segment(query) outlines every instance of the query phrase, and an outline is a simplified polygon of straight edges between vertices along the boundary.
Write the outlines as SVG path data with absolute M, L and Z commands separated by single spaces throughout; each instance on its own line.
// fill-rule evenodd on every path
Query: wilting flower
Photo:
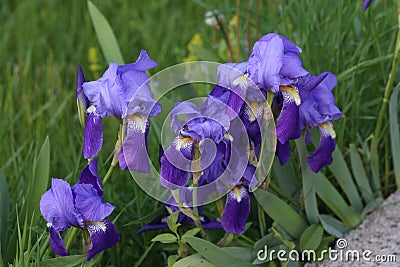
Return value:
M 48 223 L 47 224 L 50 229 L 50 245 L 56 254 L 63 256 L 68 255 L 65 245 L 59 233 L 71 227 L 77 227 L 89 233 L 89 240 L 84 239 L 85 248 L 88 253 L 87 260 L 90 260 L 93 256 L 102 251 L 113 246 L 120 238 L 114 225 L 106 217 L 110 215 L 115 208 L 111 204 L 103 202 L 103 196 L 104 192 L 99 178 L 97 172 L 97 157 L 90 162 L 90 164 L 82 171 L 77 184 L 72 187 L 64 180 L 53 178 L 51 188 L 41 196 L 40 209 L 43 216 Z
M 145 72 L 158 64 L 150 58 L 145 50 L 142 50 L 139 57 L 135 63 L 127 64 L 120 66 L 116 63 L 111 63 L 101 78 L 95 81 L 85 82 L 83 76 L 82 70 L 78 68 L 77 97 L 81 107 L 86 107 L 86 111 L 89 115 L 87 119 L 84 136 L 84 146 L 83 151 L 84 157 L 88 159 L 95 157 L 102 147 L 103 133 L 102 119 L 106 117 L 113 116 L 117 118 L 120 122 L 126 121 L 128 127 L 124 135 L 129 143 L 123 147 L 126 155 L 130 155 L 130 158 L 125 158 L 120 145 L 119 147 L 120 151 L 116 151 L 119 155 L 121 168 L 147 172 L 149 168 L 147 164 L 135 164 L 134 160 L 143 157 L 143 151 L 147 152 L 147 136 L 149 129 L 149 125 L 148 118 L 156 115 L 161 111 L 161 106 L 155 102 L 149 83 L 149 77 Z M 133 141 L 137 145 L 130 145 Z
M 372 1 L 373 0 L 364 0 L 363 7 L 362 6 L 362 11 L 365 12 L 367 8 L 368 8 Z

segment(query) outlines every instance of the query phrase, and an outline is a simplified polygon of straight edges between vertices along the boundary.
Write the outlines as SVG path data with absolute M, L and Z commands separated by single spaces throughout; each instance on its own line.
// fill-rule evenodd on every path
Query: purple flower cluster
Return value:
M 87 245 L 88 261 L 95 255 L 103 250 L 112 246 L 120 240 L 118 233 L 113 223 L 105 218 L 111 214 L 115 207 L 110 204 L 102 202 L 104 193 L 101 182 L 97 173 L 97 157 L 90 162 L 90 163 L 82 172 L 76 185 L 72 187 L 64 180 L 53 178 L 51 189 L 42 195 L 40 203 L 40 209 L 43 216 L 46 220 L 50 229 L 50 244 L 55 253 L 62 256 L 67 256 L 68 252 L 62 239 L 60 233 L 71 227 L 77 227 L 89 233 L 90 240 L 83 240 Z
M 81 67 L 78 67 L 76 94 L 80 122 L 84 128 L 84 135 L 83 156 L 90 162 L 82 172 L 76 185 L 72 187 L 65 181 L 53 178 L 51 188 L 42 197 L 40 203 L 40 210 L 50 229 L 50 244 L 55 253 L 62 256 L 68 255 L 67 249 L 61 237 L 60 233 L 71 227 L 75 227 L 83 230 L 84 249 L 88 254 L 87 258 L 88 262 L 96 254 L 112 246 L 120 240 L 116 227 L 107 218 L 115 208 L 111 204 L 102 202 L 104 193 L 102 184 L 97 172 L 97 155 L 101 149 L 103 141 L 103 130 L 102 119 L 113 116 L 121 123 L 121 132 L 115 148 L 113 166 L 119 163 L 121 169 L 127 169 L 148 173 L 150 168 L 147 153 L 147 137 L 150 125 L 148 118 L 155 116 L 161 111 L 161 105 L 155 101 L 149 85 L 149 77 L 145 72 L 158 64 L 148 56 L 146 51 L 142 50 L 139 57 L 135 63 L 119 66 L 115 63 L 111 63 L 101 78 L 86 83 Z
M 235 160 L 234 141 L 232 134 L 236 129 L 237 118 L 244 125 L 250 150 L 257 158 L 261 144 L 266 99 L 271 97 L 272 107 L 276 116 L 276 129 L 277 143 L 276 154 L 282 164 L 286 163 L 290 156 L 290 140 L 299 139 L 304 132 L 308 135 L 310 128 L 318 128 L 320 133 L 320 144 L 307 159 L 310 168 L 315 172 L 332 162 L 332 154 L 336 144 L 332 121 L 339 119 L 342 114 L 335 104 L 335 99 L 332 92 L 337 83 L 335 75 L 327 72 L 314 76 L 304 69 L 299 54 L 303 51 L 285 37 L 275 34 L 267 34 L 257 41 L 250 56 L 246 62 L 236 63 L 228 63 L 218 66 L 218 82 L 203 105 L 198 107 L 190 103 L 183 103 L 176 106 L 172 113 L 171 122 L 171 129 L 177 134 L 174 140 L 161 158 L 161 184 L 172 190 L 188 185 L 192 173 L 188 165 L 177 166 L 186 160 L 196 160 L 196 148 L 200 156 L 200 165 L 203 165 L 203 154 L 207 154 L 207 149 L 202 148 L 205 140 L 212 140 L 217 150 L 212 163 L 198 171 L 197 178 L 193 175 L 193 180 L 200 185 L 210 184 L 217 180 L 221 180 L 231 188 L 228 193 L 225 207 L 220 220 L 225 231 L 233 233 L 243 233 L 250 210 L 250 196 L 249 189 L 252 184 L 257 182 L 254 176 L 256 168 L 250 157 L 246 160 L 247 164 L 239 179 L 223 180 L 223 173 L 235 174 L 235 170 L 229 165 L 229 161 Z M 187 114 L 186 122 L 178 122 L 177 115 Z

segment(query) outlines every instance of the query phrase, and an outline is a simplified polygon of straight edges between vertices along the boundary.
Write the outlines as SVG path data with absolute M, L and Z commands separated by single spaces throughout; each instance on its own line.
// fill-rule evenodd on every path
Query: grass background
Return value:
M 27 192 L 27 182 L 32 175 L 32 162 L 46 136 L 50 136 L 51 150 L 50 176 L 67 179 L 73 185 L 86 163 L 81 156 L 82 134 L 76 110 L 75 94 L 76 64 L 82 64 L 87 80 L 95 79 L 95 74 L 89 70 L 88 52 L 91 47 L 101 51 L 89 17 L 86 1 L 24 1 L 2 0 L 0 5 L 0 168 L 4 172 L 9 187 L 10 209 L 14 209 L 22 203 Z M 346 156 L 349 143 L 355 143 L 360 150 L 364 161 L 368 161 L 370 157 L 368 146 L 370 136 L 374 129 L 390 65 L 390 55 L 394 49 L 397 21 L 394 1 L 375 1 L 366 13 L 361 12 L 362 1 L 319 1 L 315 0 L 277 1 L 260 1 L 257 12 L 254 1 L 250 1 L 251 7 L 252 41 L 256 39 L 256 13 L 259 17 L 259 35 L 274 32 L 284 35 L 303 48 L 302 60 L 306 69 L 315 74 L 325 71 L 330 71 L 338 75 L 339 84 L 334 91 L 337 98 L 337 104 L 343 112 L 343 118 L 335 124 L 339 145 Z M 203 40 L 203 46 L 222 62 L 229 60 L 228 53 L 216 53 L 223 37 L 220 31 L 216 32 L 204 23 L 204 13 L 211 9 L 219 9 L 225 16 L 226 24 L 235 14 L 235 3 L 231 1 L 173 1 L 169 0 L 153 1 L 99 1 L 93 1 L 106 17 L 114 30 L 126 62 L 135 61 L 140 49 L 146 49 L 151 57 L 160 64 L 152 73 L 182 61 L 189 53 L 187 46 L 194 34 L 199 32 Z M 134 234 L 141 225 L 123 226 L 128 222 L 139 219 L 161 205 L 140 191 L 128 173 L 116 170 L 107 186 L 105 198 L 117 207 L 114 216 L 120 215 L 116 223 L 122 238 L 120 243 L 112 249 L 107 251 L 102 263 L 106 265 L 125 266 L 138 261 L 149 247 L 154 233 L 146 233 L 139 236 Z M 388 120 L 383 125 L 383 137 L 379 150 L 383 173 L 381 179 L 387 193 L 393 190 L 393 168 L 390 163 Z M 118 126 L 114 120 L 108 118 L 105 122 L 105 145 L 100 157 L 100 175 L 104 176 L 109 158 L 114 146 Z M 151 250 L 142 266 L 160 266 L 165 264 L 166 256 L 177 247 L 156 244 Z M 246 13 L 243 9 L 240 17 L 242 37 L 246 34 Z M 46 229 L 42 219 L 39 224 L 32 226 L 33 232 L 39 235 Z M 99 52 L 99 62 L 102 72 L 108 65 Z M 50 249 L 45 254 L 45 258 L 53 255 Z M 242 9 L 246 7 L 246 1 L 241 1 Z M 81 252 L 72 250 L 73 255 Z

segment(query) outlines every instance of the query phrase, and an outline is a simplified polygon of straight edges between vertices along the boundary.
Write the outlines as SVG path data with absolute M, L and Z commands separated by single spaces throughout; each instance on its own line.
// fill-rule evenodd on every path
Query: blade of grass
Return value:
M 368 203 L 374 199 L 371 187 L 369 183 L 368 179 L 359 154 L 354 144 L 350 144 L 350 150 L 351 164 L 353 172 L 353 174 L 359 189 L 366 203 Z
M 3 173 L 0 168 L 0 240 L 1 238 L 0 246 L 5 249 L 7 246 L 7 231 L 8 227 L 9 207 L 9 200 L 8 187 L 6 179 Z M 1 258 L 2 252 L 2 251 L 0 248 L 0 256 Z M 0 259 L 0 263 L 2 263 L 2 260 Z
M 104 55 L 106 59 L 109 63 L 114 61 L 120 65 L 124 64 L 124 62 L 120 48 L 116 38 L 112 29 L 106 18 L 104 16 L 94 4 L 90 1 L 88 1 L 88 5 L 89 13 L 99 41 L 101 47 Z

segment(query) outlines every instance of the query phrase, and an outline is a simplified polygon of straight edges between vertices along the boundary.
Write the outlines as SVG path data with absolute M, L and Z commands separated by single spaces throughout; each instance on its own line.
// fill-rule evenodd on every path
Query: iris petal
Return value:
M 290 157 L 290 144 L 291 143 L 287 142 L 283 144 L 278 141 L 277 144 L 276 150 L 276 154 L 279 160 L 281 165 L 285 165 L 289 159 Z
M 94 256 L 98 253 L 106 249 L 111 247 L 119 241 L 120 237 L 114 224 L 112 224 L 109 220 L 105 219 L 101 221 L 87 223 L 86 228 L 90 235 L 91 245 L 91 249 L 88 250 L 88 255 L 87 259 L 88 261 Z
M 104 203 L 102 197 L 98 195 L 95 189 L 92 184 L 78 184 L 73 187 L 73 191 L 75 195 L 75 206 L 78 212 L 82 214 L 85 221 L 97 221 L 102 220 L 106 217 L 110 215 L 115 207 L 108 203 Z
M 95 114 L 95 112 L 93 112 L 89 115 L 84 132 L 84 137 L 83 154 L 85 159 L 89 159 L 95 157 L 101 149 L 103 141 L 103 128 L 102 121 L 101 117 Z
M 245 224 L 249 215 L 250 211 L 250 202 L 249 195 L 245 187 L 241 186 L 239 187 L 235 187 L 230 191 L 228 192 L 227 197 L 225 208 L 222 215 L 221 222 L 223 227 L 225 231 L 238 234 L 244 232 Z
M 301 135 L 299 115 L 299 108 L 296 104 L 294 100 L 290 102 L 290 97 L 286 95 L 287 93 L 283 91 L 284 97 L 283 107 L 277 122 L 276 129 L 277 137 L 279 141 L 283 144 L 290 140 L 299 138 Z
M 333 159 L 332 154 L 335 149 L 336 144 L 335 140 L 331 137 L 331 135 L 326 133 L 325 130 L 320 128 L 320 143 L 316 149 L 307 159 L 308 165 L 310 166 L 311 170 L 315 172 L 315 173 L 319 172 L 320 169 L 332 163 Z
M 42 195 L 40 202 L 40 210 L 43 216 L 47 222 L 51 224 L 54 229 L 58 231 L 62 231 L 72 226 L 78 226 L 83 224 L 83 221 L 81 215 L 75 211 L 73 194 L 70 185 L 62 179 L 58 179 L 52 178 L 52 185 L 50 189 Z
M 68 252 L 67 251 L 64 243 L 61 237 L 60 232 L 55 229 L 54 227 L 50 227 L 50 245 L 54 252 L 57 254 L 61 256 L 68 256 Z
M 89 184 L 93 185 L 93 186 L 97 192 L 97 195 L 102 196 L 104 195 L 104 192 L 102 188 L 102 184 L 99 177 L 97 172 L 97 168 L 98 158 L 94 158 L 85 168 L 80 175 L 79 179 L 78 180 L 78 184 Z

